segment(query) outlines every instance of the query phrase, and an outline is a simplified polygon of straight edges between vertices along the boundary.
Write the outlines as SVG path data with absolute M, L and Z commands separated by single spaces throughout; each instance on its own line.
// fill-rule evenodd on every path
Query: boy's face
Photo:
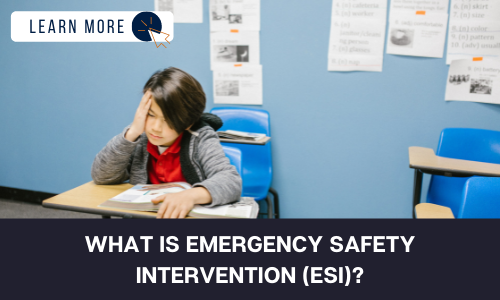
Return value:
M 171 146 L 179 135 L 175 130 L 170 128 L 164 118 L 161 109 L 156 102 L 153 100 L 146 120 L 145 129 L 148 139 L 153 145 L 162 146 Z

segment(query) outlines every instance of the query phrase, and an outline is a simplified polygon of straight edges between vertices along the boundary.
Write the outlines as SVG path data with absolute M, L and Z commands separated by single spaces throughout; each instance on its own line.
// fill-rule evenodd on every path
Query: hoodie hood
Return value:
M 206 126 L 210 126 L 215 131 L 216 131 L 222 127 L 223 123 L 223 121 L 217 116 L 213 114 L 209 113 L 203 113 L 200 118 L 191 128 L 192 131 L 197 131 L 203 127 Z

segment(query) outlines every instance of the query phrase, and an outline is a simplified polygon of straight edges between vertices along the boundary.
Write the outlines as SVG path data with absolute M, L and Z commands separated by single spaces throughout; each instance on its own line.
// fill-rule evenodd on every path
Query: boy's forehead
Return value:
M 150 110 L 156 115 L 162 117 L 163 117 L 162 111 L 161 109 L 156 102 L 156 101 L 153 100 L 151 106 L 150 105 Z

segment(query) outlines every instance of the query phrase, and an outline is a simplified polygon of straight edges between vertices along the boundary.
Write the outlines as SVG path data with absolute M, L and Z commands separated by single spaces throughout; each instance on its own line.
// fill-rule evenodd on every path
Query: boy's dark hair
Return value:
M 204 110 L 206 102 L 206 97 L 201 85 L 196 79 L 184 71 L 173 67 L 168 68 L 157 72 L 152 75 L 143 88 L 144 93 L 150 90 L 154 99 L 162 111 L 164 117 L 169 127 L 173 129 L 179 134 L 198 121 Z

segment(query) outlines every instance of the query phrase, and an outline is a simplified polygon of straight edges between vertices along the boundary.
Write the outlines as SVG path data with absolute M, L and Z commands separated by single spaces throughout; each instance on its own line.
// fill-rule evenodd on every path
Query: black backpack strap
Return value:
M 184 177 L 188 183 L 192 185 L 201 181 L 191 161 L 189 153 L 190 142 L 192 135 L 189 131 L 184 131 L 184 133 L 181 142 L 180 158 L 181 170 Z

